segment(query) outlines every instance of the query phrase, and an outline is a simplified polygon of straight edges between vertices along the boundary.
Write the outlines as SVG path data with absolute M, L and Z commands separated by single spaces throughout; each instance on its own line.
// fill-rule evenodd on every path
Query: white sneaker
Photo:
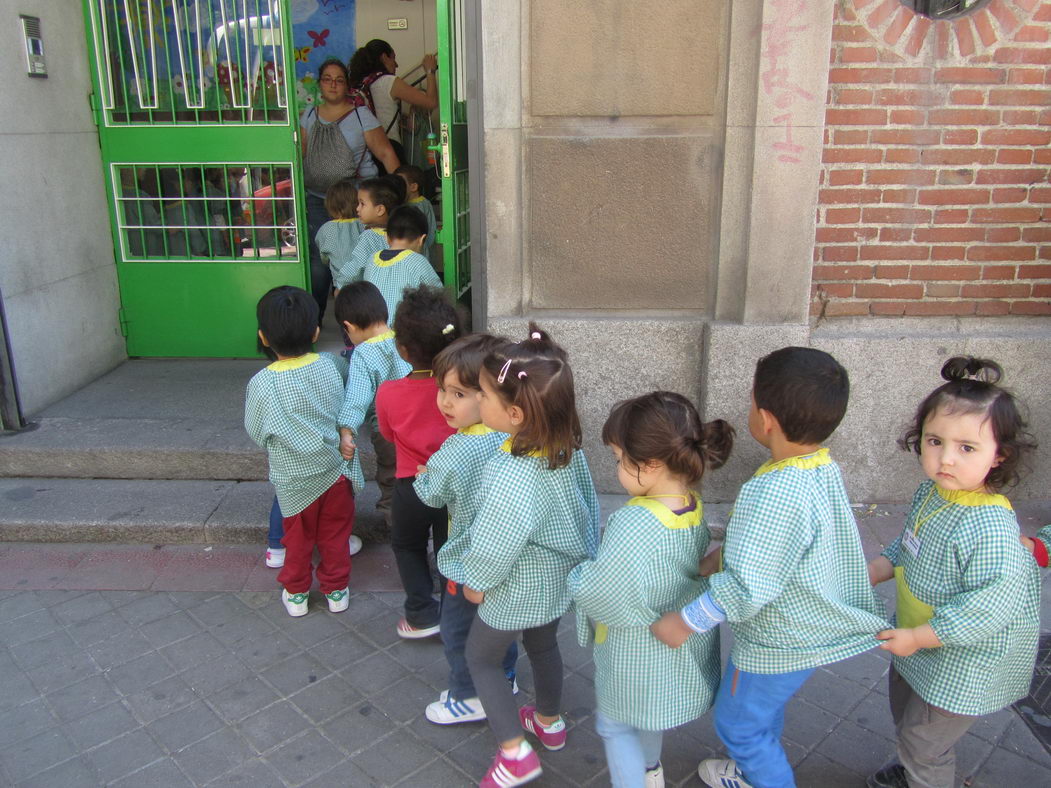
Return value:
M 361 551 L 363 544 L 361 539 L 355 535 L 351 535 L 349 538 L 349 553 L 351 556 L 355 555 Z
M 347 610 L 349 606 L 349 587 L 343 589 L 334 591 L 325 595 L 328 602 L 329 611 L 333 613 L 338 613 Z
M 433 723 L 444 725 L 485 720 L 487 715 L 477 697 L 461 700 L 454 700 L 448 699 L 447 690 L 438 702 L 428 704 L 425 711 L 426 718 Z
M 290 594 L 286 589 L 282 589 L 281 596 L 282 601 L 289 615 L 295 617 L 305 616 L 308 612 L 308 593 L 304 593 Z
M 265 563 L 268 568 L 280 568 L 284 566 L 286 549 L 284 548 L 268 548 L 265 555 Z
M 698 775 L 703 782 L 712 788 L 754 788 L 751 784 L 746 781 L 742 772 L 738 769 L 735 761 L 731 759 L 706 759 L 698 765 Z
M 516 676 L 512 676 L 507 679 L 511 683 L 513 695 L 517 696 L 520 690 L 517 681 Z M 448 689 L 441 691 L 438 702 L 443 703 L 447 702 L 449 690 Z
M 657 766 L 654 769 L 645 771 L 645 780 L 644 784 L 645 788 L 665 788 L 665 783 L 662 765 L 658 762 Z

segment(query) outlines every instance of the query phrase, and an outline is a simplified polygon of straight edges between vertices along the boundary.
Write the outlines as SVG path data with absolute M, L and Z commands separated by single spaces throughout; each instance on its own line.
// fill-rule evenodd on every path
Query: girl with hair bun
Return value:
M 900 444 L 904 450 L 917 452 L 927 478 L 916 492 L 902 534 L 868 567 L 872 584 L 895 578 L 897 586 L 896 627 L 876 635 L 894 656 L 890 676 L 889 700 L 897 731 L 898 760 L 868 778 L 869 787 L 954 786 L 954 745 L 981 716 L 996 712 L 1028 693 L 1036 653 L 1039 624 L 1039 581 L 1037 571 L 1019 541 L 1019 527 L 1009 500 L 999 492 L 1018 481 L 1020 460 L 1035 447 L 1012 395 L 998 386 L 1003 371 L 994 361 L 956 356 L 945 363 L 940 374 L 946 382 L 923 400 Z
M 681 608 L 707 590 L 708 581 L 699 574 L 698 559 L 708 548 L 709 535 L 697 486 L 707 470 L 721 467 L 730 455 L 735 431 L 722 419 L 703 424 L 694 406 L 680 394 L 657 391 L 616 404 L 603 428 L 602 437 L 617 459 L 619 482 L 633 498 L 608 518 L 597 557 L 575 566 L 568 581 L 577 608 L 578 635 L 583 646 L 593 635 L 586 619 L 593 621 L 595 681 L 598 710 L 595 726 L 603 741 L 614 788 L 664 786 L 660 760 L 663 732 L 698 718 L 713 705 L 720 679 L 719 628 L 689 638 L 684 648 L 668 649 L 648 629 L 667 610 Z
M 566 582 L 570 569 L 596 552 L 599 526 L 598 498 L 581 447 L 581 429 L 575 405 L 573 378 L 566 353 L 532 322 L 528 340 L 495 349 L 487 355 L 480 373 L 480 415 L 484 426 L 509 435 L 485 467 L 476 516 L 471 527 L 469 546 L 462 559 L 465 599 L 480 606 L 465 647 L 469 671 L 499 748 L 481 788 L 506 788 L 536 779 L 542 772 L 539 758 L 522 734 L 529 731 L 550 751 L 564 748 L 567 728 L 560 714 L 563 668 L 557 640 L 558 624 L 571 602 Z M 537 704 L 518 709 L 502 665 L 508 647 L 520 637 L 532 667 Z

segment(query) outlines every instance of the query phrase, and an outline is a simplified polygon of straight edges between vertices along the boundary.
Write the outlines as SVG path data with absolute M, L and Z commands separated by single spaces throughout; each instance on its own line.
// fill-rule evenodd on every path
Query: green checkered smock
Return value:
M 389 260 L 382 259 L 382 251 L 374 254 L 370 264 L 365 267 L 363 275 L 364 280 L 373 283 L 380 291 L 387 305 L 389 315 L 392 320 L 401 301 L 406 287 L 414 288 L 424 285 L 440 287 L 442 282 L 427 258 L 411 250 L 403 250 Z
M 509 441 L 505 441 L 484 469 L 482 496 L 477 516 L 471 526 L 470 545 L 463 558 L 464 584 L 486 594 L 478 613 L 488 626 L 504 630 L 520 630 L 547 624 L 563 615 L 571 603 L 566 581 L 569 571 L 581 561 L 596 554 L 599 529 L 599 502 L 583 451 L 574 451 L 569 465 L 551 471 L 544 456 L 510 454 Z
M 707 589 L 708 582 L 698 574 L 698 563 L 707 550 L 709 535 L 699 500 L 693 511 L 677 515 L 658 501 L 637 497 L 608 517 L 596 559 L 577 564 L 567 580 L 577 611 L 578 637 L 585 646 L 591 633 L 584 616 L 595 622 L 594 642 L 595 686 L 599 711 L 613 719 L 646 730 L 665 730 L 688 722 L 704 714 L 713 704 L 720 679 L 719 628 L 691 636 L 680 649 L 669 648 L 654 637 L 648 627 L 666 611 L 680 609 Z
M 418 210 L 423 214 L 427 221 L 427 236 L 422 250 L 425 257 L 436 241 L 437 227 L 436 218 L 433 205 L 425 196 L 420 196 L 416 198 L 408 200 L 406 204 Z
M 349 262 L 341 270 L 337 278 L 334 273 L 333 286 L 339 289 L 350 283 L 362 280 L 364 271 L 371 261 L 374 254 L 381 250 L 389 248 L 385 227 L 366 228 L 361 234 L 351 254 Z M 392 312 L 388 318 L 392 321 L 394 316 Z
M 275 488 L 282 515 L 288 517 L 303 511 L 335 483 L 341 474 L 351 481 L 356 495 L 364 487 L 360 465 L 353 467 L 340 456 L 336 416 L 342 404 L 347 369 L 345 360 L 326 354 L 308 353 L 300 357 L 274 362 L 254 375 L 247 385 L 245 411 L 245 428 L 251 438 L 268 452 L 270 479 Z
M 344 400 L 338 415 L 338 427 L 350 428 L 357 436 L 361 425 L 367 421 L 374 431 L 378 430 L 375 411 L 375 397 L 380 384 L 389 380 L 401 379 L 411 372 L 411 366 L 397 353 L 394 331 L 386 331 L 356 346 L 351 357 Z
M 1047 525 L 1038 531 L 1034 538 L 1042 542 L 1046 551 L 1051 555 L 1051 525 Z
M 329 265 L 332 272 L 333 281 L 352 281 L 344 270 L 350 263 L 353 250 L 365 228 L 359 219 L 335 219 L 322 224 L 315 237 L 316 244 L 323 260 Z
M 935 610 L 928 623 L 943 644 L 942 648 L 922 649 L 907 657 L 894 657 L 894 667 L 924 701 L 956 714 L 983 715 L 995 712 L 1028 693 L 1036 654 L 1039 625 L 1039 572 L 1019 540 L 1019 528 L 1013 510 L 1005 496 L 939 489 L 933 481 L 925 481 L 918 489 L 904 528 L 912 531 L 920 521 L 918 557 L 902 544 L 901 535 L 882 553 L 894 566 L 901 566 L 910 592 Z
M 793 672 L 839 661 L 878 646 L 875 634 L 888 627 L 882 603 L 871 588 L 857 527 L 837 464 L 832 461 L 826 448 L 815 453 L 764 464 L 740 490 L 727 528 L 723 552 L 723 570 L 710 577 L 710 595 L 725 613 L 735 635 L 732 656 L 735 666 L 744 671 L 765 674 Z
M 448 539 L 438 552 L 437 563 L 442 576 L 464 584 L 463 556 L 470 544 L 469 531 L 478 509 L 485 465 L 494 456 L 508 435 L 491 429 L 480 423 L 460 430 L 445 440 L 442 445 L 427 461 L 427 472 L 418 475 L 413 485 L 415 492 L 425 505 L 435 508 L 449 507 L 449 528 Z

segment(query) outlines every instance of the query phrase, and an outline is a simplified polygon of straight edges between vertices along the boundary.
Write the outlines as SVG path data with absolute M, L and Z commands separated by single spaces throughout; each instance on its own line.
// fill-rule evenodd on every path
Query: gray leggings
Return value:
M 531 664 L 535 690 L 537 711 L 542 717 L 559 715 L 563 678 L 563 666 L 557 640 L 558 619 L 541 626 L 520 631 L 493 629 L 478 617 L 472 624 L 466 646 L 467 663 L 479 698 L 498 743 L 514 739 L 523 733 L 511 686 L 508 682 L 502 664 L 509 646 L 521 635 L 524 648 Z

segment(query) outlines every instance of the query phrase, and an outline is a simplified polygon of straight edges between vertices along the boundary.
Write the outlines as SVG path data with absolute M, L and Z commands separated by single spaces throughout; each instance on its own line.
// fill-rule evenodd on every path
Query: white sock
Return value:
M 532 748 L 528 741 L 523 740 L 516 749 L 510 750 L 501 748 L 504 755 L 508 758 L 521 761 L 532 751 Z

